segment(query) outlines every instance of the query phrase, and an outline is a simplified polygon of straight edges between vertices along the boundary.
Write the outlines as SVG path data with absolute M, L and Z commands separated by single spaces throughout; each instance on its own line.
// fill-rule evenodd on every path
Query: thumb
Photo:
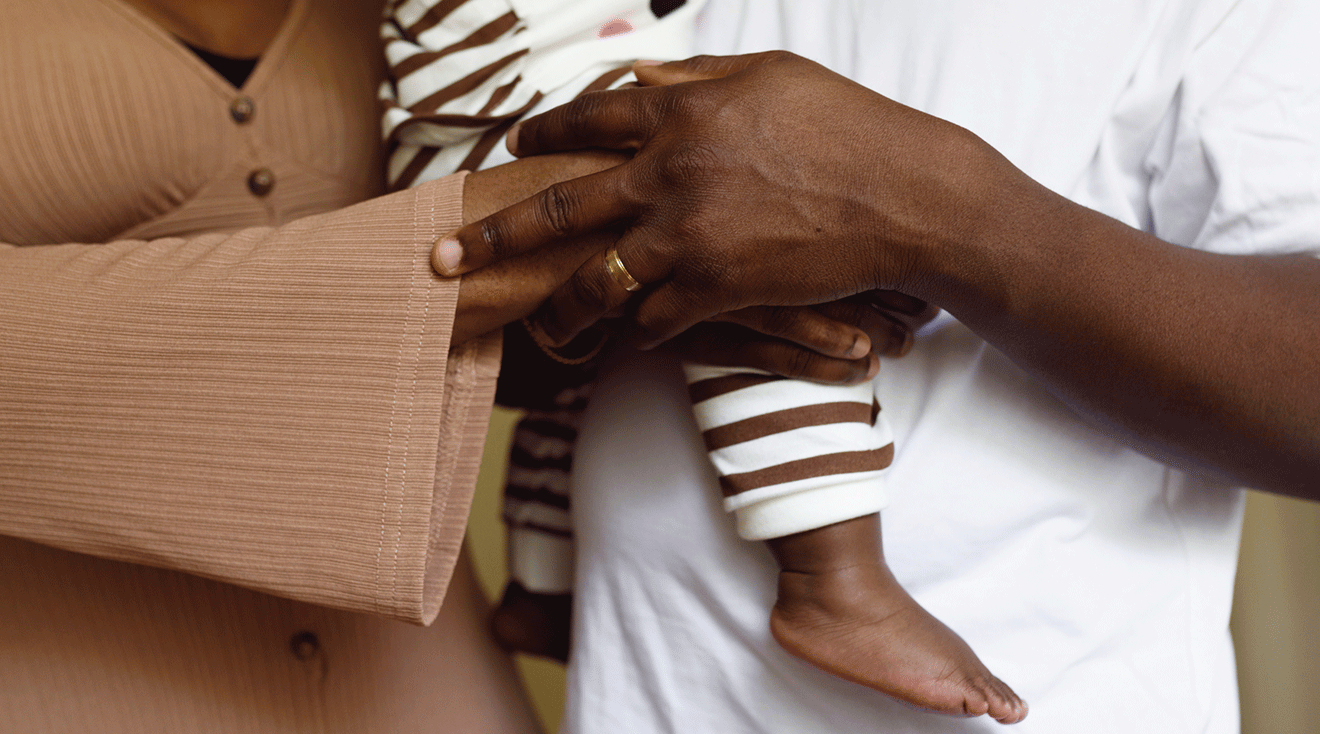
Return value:
M 706 80 L 721 78 L 752 67 L 768 63 L 792 55 L 780 50 L 735 56 L 714 56 L 704 55 L 666 63 L 651 61 L 638 61 L 634 63 L 633 70 L 641 86 L 664 86 L 686 82 Z

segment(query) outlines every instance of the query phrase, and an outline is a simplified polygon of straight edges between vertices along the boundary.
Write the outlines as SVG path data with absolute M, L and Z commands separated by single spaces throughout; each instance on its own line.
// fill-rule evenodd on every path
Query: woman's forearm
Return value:
M 506 207 L 530 197 L 555 183 L 593 174 L 627 161 L 631 156 L 620 152 L 588 150 L 523 159 L 468 174 L 464 187 L 463 218 L 465 223 L 476 221 Z
M 310 603 L 422 623 L 436 616 L 461 542 L 497 372 L 498 348 L 484 340 L 453 349 L 448 329 L 457 287 L 434 278 L 426 258 L 432 241 L 459 221 L 460 181 L 452 178 L 274 228 L 148 241 L 0 247 L 0 465 L 0 533 L 85 554 L 183 571 Z

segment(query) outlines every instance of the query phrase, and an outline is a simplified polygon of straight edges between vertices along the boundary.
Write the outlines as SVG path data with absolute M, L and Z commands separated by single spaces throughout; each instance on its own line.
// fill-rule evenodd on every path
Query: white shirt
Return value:
M 886 361 L 875 385 L 898 445 L 883 520 L 888 563 L 913 597 L 967 640 L 987 665 L 1031 703 L 1031 714 L 1015 731 L 1069 734 L 1235 732 L 1239 724 L 1229 617 L 1243 494 L 1149 460 L 1088 425 L 991 346 L 946 317 L 902 360 Z M 887 96 L 967 127 L 1053 191 L 1173 242 L 1225 253 L 1320 252 L 1320 4 L 1311 0 L 1000 0 L 710 0 L 697 37 L 701 53 L 741 53 L 781 47 L 815 59 Z M 998 723 L 930 715 L 820 672 L 780 651 L 767 631 L 777 568 L 761 544 L 738 540 L 696 433 L 679 366 L 657 355 L 625 355 L 607 372 L 587 412 L 575 465 L 574 511 L 579 549 L 577 604 L 565 732 L 992 732 Z

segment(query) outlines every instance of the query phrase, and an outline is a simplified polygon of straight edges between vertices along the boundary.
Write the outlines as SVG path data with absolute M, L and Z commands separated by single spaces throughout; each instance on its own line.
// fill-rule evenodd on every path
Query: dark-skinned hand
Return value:
M 877 356 L 901 356 L 912 344 L 913 333 L 937 312 L 923 302 L 894 293 L 878 293 L 814 307 L 753 307 L 717 315 L 713 323 L 699 323 L 666 348 L 689 361 L 730 366 L 754 367 L 788 377 L 828 383 L 855 383 L 874 376 L 878 368 Z M 466 275 L 461 282 L 453 333 L 456 344 L 530 314 L 585 261 L 614 243 L 618 234 L 609 230 L 571 237 Z M 529 158 L 468 175 L 464 193 L 464 219 L 471 222 L 556 182 L 608 170 L 627 161 L 630 156 L 609 151 L 585 151 Z
M 673 337 L 697 322 L 753 305 L 813 305 L 880 288 L 912 287 L 926 275 L 918 265 L 927 251 L 964 239 L 978 220 L 972 201 L 985 177 L 970 170 L 978 161 L 998 159 L 989 147 L 959 128 L 890 101 L 818 65 L 791 54 L 778 52 L 741 57 L 707 58 L 636 68 L 642 82 L 651 86 L 590 95 L 522 123 L 510 137 L 510 148 L 520 157 L 591 146 L 639 151 L 632 160 L 608 171 L 553 185 L 527 200 L 463 228 L 437 245 L 434 261 L 441 273 L 464 273 L 565 238 L 608 227 L 623 227 L 616 251 L 628 272 L 645 286 L 630 306 L 644 348 Z M 592 255 L 536 316 L 546 333 L 559 344 L 633 297 L 610 273 L 603 252 Z

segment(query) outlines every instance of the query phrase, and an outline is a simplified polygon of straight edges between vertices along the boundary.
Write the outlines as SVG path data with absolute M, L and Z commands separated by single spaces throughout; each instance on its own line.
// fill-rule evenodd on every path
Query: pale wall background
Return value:
M 1240 559 L 1232 625 L 1237 651 L 1244 734 L 1313 734 L 1320 731 L 1320 504 L 1254 493 L 1249 499 Z
M 1249 498 L 1233 617 L 1233 632 L 1237 646 L 1243 715 L 1243 734 L 1314 734 L 1320 731 L 1320 504 L 1254 494 Z M 469 540 L 481 582 L 491 598 L 495 600 L 505 581 L 503 529 L 499 519 L 500 492 L 515 413 L 496 408 L 469 527 Z M 517 662 L 545 731 L 555 732 L 563 709 L 564 672 L 558 664 L 522 657 Z

